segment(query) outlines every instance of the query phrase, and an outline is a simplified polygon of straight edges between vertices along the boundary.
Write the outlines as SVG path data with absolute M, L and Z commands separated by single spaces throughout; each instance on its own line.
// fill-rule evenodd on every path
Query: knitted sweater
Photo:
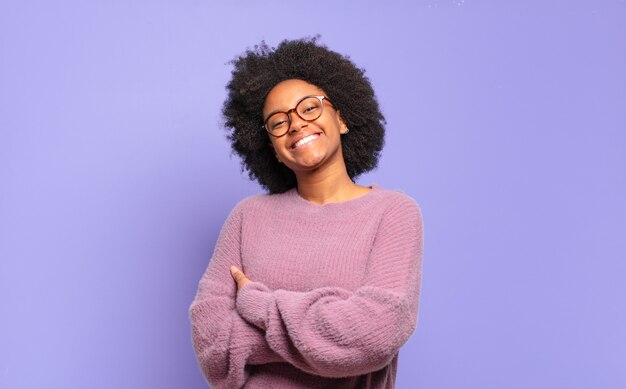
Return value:
M 399 350 L 413 332 L 416 326 L 422 267 L 422 220 L 419 208 L 413 199 L 398 191 L 386 190 L 374 184 L 370 192 L 349 201 L 320 205 L 304 200 L 294 188 L 281 194 L 251 196 L 241 201 L 229 215 L 221 231 L 211 260 L 199 283 L 197 294 L 190 307 L 192 341 L 201 370 L 213 388 L 394 388 Z M 238 266 L 251 281 L 238 291 L 229 271 L 231 265 Z

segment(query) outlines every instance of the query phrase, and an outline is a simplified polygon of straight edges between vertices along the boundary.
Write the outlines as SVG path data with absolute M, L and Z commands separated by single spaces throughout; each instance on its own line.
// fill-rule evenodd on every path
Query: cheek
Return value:
M 281 140 L 272 140 L 271 143 L 270 148 L 271 148 L 273 152 L 280 154 L 281 152 L 287 148 L 287 146 L 284 141 L 283 143 Z

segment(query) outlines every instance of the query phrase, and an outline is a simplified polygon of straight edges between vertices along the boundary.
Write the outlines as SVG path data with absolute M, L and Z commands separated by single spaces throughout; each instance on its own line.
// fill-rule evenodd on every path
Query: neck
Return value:
M 347 173 L 344 162 L 334 169 L 326 169 L 322 171 L 304 172 L 297 175 L 297 190 L 300 196 L 310 202 L 321 205 L 331 203 L 347 201 L 368 192 L 370 188 L 364 187 L 356 184 L 352 181 Z

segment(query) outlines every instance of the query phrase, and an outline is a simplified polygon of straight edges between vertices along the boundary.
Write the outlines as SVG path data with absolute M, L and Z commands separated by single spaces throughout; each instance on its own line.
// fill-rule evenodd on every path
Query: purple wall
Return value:
M 0 388 L 204 388 L 191 345 L 188 309 L 224 218 L 238 200 L 261 189 L 242 175 L 220 128 L 220 110 L 230 69 L 225 63 L 262 39 L 275 46 L 282 39 L 322 34 L 322 42 L 366 68 L 388 120 L 388 138 L 379 169 L 359 181 L 404 190 L 422 205 L 425 224 L 425 252 L 421 307 L 417 331 L 401 351 L 398 388 L 562 388 L 626 388 L 626 4 L 625 0 L 587 1 L 421 1 L 382 6 L 383 2 L 316 2 L 285 2 L 137 1 L 133 2 L 7 1 L 0 3 Z

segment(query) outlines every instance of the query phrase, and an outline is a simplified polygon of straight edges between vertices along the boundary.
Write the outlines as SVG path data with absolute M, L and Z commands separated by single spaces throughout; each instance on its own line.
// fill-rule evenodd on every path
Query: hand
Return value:
M 251 282 L 251 280 L 247 278 L 243 272 L 239 270 L 236 266 L 231 266 L 230 270 L 233 278 L 237 285 L 238 290 L 239 290 L 245 285 L 249 282 Z

